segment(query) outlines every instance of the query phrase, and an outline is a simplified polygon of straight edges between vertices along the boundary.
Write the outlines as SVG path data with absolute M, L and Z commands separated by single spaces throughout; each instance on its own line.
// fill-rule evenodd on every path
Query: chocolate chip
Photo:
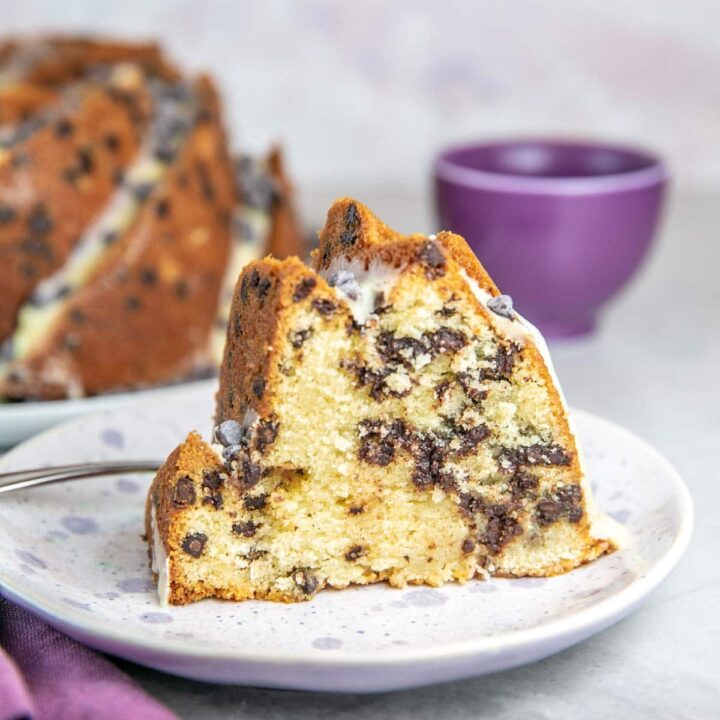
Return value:
M 70 167 L 63 170 L 62 175 L 65 181 L 70 184 L 74 184 L 76 180 L 80 177 L 81 173 L 78 168 L 74 167 Z
M 223 484 L 223 476 L 216 470 L 205 469 L 203 472 L 203 479 L 202 483 L 203 487 L 214 491 L 220 488 Z
M 251 537 L 255 535 L 258 527 L 252 520 L 245 522 L 236 522 L 232 524 L 232 531 L 234 534 L 241 535 L 245 537 Z
M 419 259 L 426 267 L 426 277 L 432 281 L 445 274 L 446 266 L 446 258 L 436 242 L 428 240 L 423 246 L 419 254 Z
M 470 538 L 466 538 L 462 544 L 461 549 L 463 553 L 468 554 L 472 552 L 475 548 L 475 541 Z
M 450 387 L 450 382 L 446 380 L 439 382 L 435 387 L 435 395 L 437 399 L 442 401 Z
M 258 297 L 262 300 L 266 297 L 269 291 L 272 286 L 272 281 L 268 278 L 263 278 L 258 285 L 257 291 L 258 293 Z
M 143 203 L 149 197 L 152 192 L 154 185 L 148 182 L 149 183 L 139 183 L 133 186 L 132 190 L 133 194 L 138 202 Z
M 562 518 L 566 518 L 570 523 L 576 523 L 581 520 L 583 512 L 581 504 L 582 496 L 582 490 L 578 484 L 571 484 L 558 489 L 551 495 L 538 502 L 536 510 L 536 517 L 539 525 L 546 526 L 551 524 Z
M 103 137 L 103 142 L 106 148 L 111 152 L 115 152 L 119 150 L 121 142 L 119 136 L 113 133 L 108 133 Z
M 73 124 L 69 119 L 65 118 L 61 118 L 55 123 L 54 130 L 56 137 L 63 138 L 71 136 L 73 132 L 74 128 Z
M 513 309 L 513 302 L 511 296 L 507 295 L 501 295 L 494 297 L 487 301 L 487 307 L 493 312 L 508 319 L 513 320 L 515 316 Z
M 52 231 L 53 223 L 44 205 L 38 204 L 33 209 L 27 219 L 27 226 L 31 233 L 38 235 L 44 235 Z
M 75 350 L 79 347 L 81 343 L 80 338 L 76 334 L 72 333 L 67 333 L 63 338 L 62 342 L 64 347 L 69 350 Z
M 346 230 L 344 230 L 340 237 L 340 242 L 345 248 L 353 245 L 358 241 L 358 230 L 360 223 L 360 216 L 357 207 L 354 203 L 350 203 L 346 209 L 345 220 Z
M 522 446 L 515 448 L 505 448 L 497 455 L 501 472 L 508 473 L 515 473 L 518 467 L 522 465 L 552 465 L 565 466 L 570 464 L 570 458 L 560 446 L 550 444 L 546 445 L 535 444 L 527 446 Z
M 311 334 L 313 329 L 309 328 L 302 330 L 296 331 L 292 331 L 288 334 L 288 338 L 290 341 L 293 348 L 297 349 L 301 348 L 304 343 Z
M 259 453 L 263 453 L 266 448 L 275 441 L 279 430 L 279 422 L 275 422 L 267 420 L 261 420 L 258 424 L 255 430 L 255 446 Z
M 562 466 L 569 465 L 570 461 L 569 457 L 561 447 L 557 445 L 544 445 L 534 444 L 523 448 L 525 462 L 532 465 L 536 464 L 549 465 L 558 465 Z
M 513 500 L 521 500 L 527 497 L 532 497 L 539 484 L 538 478 L 531 474 L 520 471 L 518 471 L 513 476 L 509 482 Z
M 87 318 L 84 312 L 78 308 L 73 308 L 69 310 L 68 316 L 71 322 L 77 325 L 81 325 L 85 324 Z
M 14 221 L 17 215 L 17 214 L 13 207 L 3 204 L 0 207 L 0 225 L 8 224 Z
M 467 455 L 474 452 L 479 444 L 490 435 L 490 430 L 484 423 L 467 429 L 462 427 L 456 427 L 456 432 L 460 440 L 460 445 L 459 449 L 452 451 L 459 455 Z
M 445 327 L 441 327 L 429 335 L 430 348 L 433 353 L 456 353 L 467 344 L 467 339 L 464 332 Z
M 190 293 L 190 287 L 186 280 L 181 279 L 176 281 L 173 287 L 173 291 L 176 297 L 181 300 L 185 300 L 189 297 Z
M 52 249 L 44 238 L 37 236 L 31 236 L 24 239 L 20 242 L 20 248 L 25 254 L 49 260 L 53 257 Z
M 211 504 L 216 509 L 222 508 L 223 504 L 223 498 L 221 490 L 224 481 L 222 476 L 217 470 L 204 470 L 202 484 L 204 496 L 203 499 L 203 504 Z
M 193 480 L 188 476 L 184 476 L 178 479 L 174 487 L 172 499 L 173 507 L 182 508 L 194 505 L 196 498 L 196 494 Z
M 244 499 L 243 504 L 246 509 L 251 511 L 265 508 L 267 502 L 268 494 L 261 494 L 254 496 L 246 496 Z
M 27 263 L 21 263 L 19 266 L 20 273 L 25 277 L 30 279 L 34 278 L 37 273 L 36 267 L 33 264 L 25 262 Z
M 241 465 L 242 479 L 245 487 L 248 488 L 254 487 L 260 480 L 262 476 L 262 469 L 260 465 L 252 462 L 246 457 L 242 461 Z
M 294 572 L 292 576 L 295 583 L 300 590 L 306 595 L 312 595 L 317 589 L 319 585 L 319 582 L 316 576 L 307 569 L 301 569 Z
M 182 550 L 194 558 L 199 558 L 202 554 L 207 541 L 207 536 L 203 533 L 195 533 L 186 535 L 182 542 Z
M 302 279 L 296 286 L 292 298 L 294 302 L 299 302 L 308 296 L 316 286 L 316 279 L 310 276 Z
M 155 269 L 150 267 L 141 269 L 139 274 L 141 283 L 149 287 L 155 286 L 157 282 L 158 275 Z
M 170 203 L 168 199 L 164 198 L 159 200 L 158 200 L 155 206 L 155 213 L 158 218 L 166 218 L 170 213 Z
M 360 221 L 360 216 L 357 207 L 355 203 L 350 203 L 346 209 L 345 218 L 345 222 L 347 227 L 351 228 L 355 228 L 359 225 Z
M 88 147 L 84 147 L 77 150 L 78 168 L 81 174 L 88 174 L 92 172 L 94 167 L 94 163 L 92 150 Z
M 244 435 L 242 426 L 238 421 L 230 419 L 223 421 L 214 428 L 214 439 L 226 447 L 234 445 L 240 445 Z
M 167 165 L 173 162 L 177 154 L 174 148 L 166 146 L 162 146 L 155 149 L 153 153 L 154 157 L 160 162 Z M 185 187 L 187 183 L 187 177 L 182 184 L 179 178 L 178 183 L 181 187 Z
M 261 550 L 255 547 L 254 547 L 249 550 L 245 556 L 248 561 L 252 562 L 267 554 L 268 550 Z
M 349 514 L 354 515 L 358 515 L 364 513 L 365 509 L 365 507 L 361 505 L 352 505 L 348 510 Z
M 321 315 L 325 317 L 328 317 L 335 313 L 337 309 L 337 304 L 327 298 L 314 298 L 311 302 L 312 308 Z
M 500 504 L 489 505 L 484 508 L 488 516 L 487 522 L 484 532 L 479 539 L 488 549 L 491 553 L 496 554 L 500 551 L 505 544 L 513 538 L 523 533 L 523 529 L 516 518 L 510 514 L 510 507 Z
M 507 346 L 501 344 L 494 359 L 495 371 L 493 376 L 487 379 L 509 379 L 512 373 L 515 361 L 515 357 L 519 350 L 515 344 L 511 344 Z
M 249 295 L 249 288 L 251 277 L 247 274 L 243 276 L 240 287 L 240 297 L 243 302 L 247 302 Z
M 265 387 L 265 382 L 262 377 L 258 377 L 253 380 L 252 385 L 252 390 L 255 395 L 258 399 L 262 399 L 264 393 Z
M 346 552 L 344 557 L 346 561 L 351 562 L 355 561 L 362 556 L 366 554 L 365 549 L 360 545 L 354 545 Z
M 406 435 L 406 427 L 403 421 L 398 420 L 388 423 L 373 419 L 367 419 L 359 422 L 358 429 L 360 437 L 360 445 L 358 451 L 359 459 L 370 464 L 385 467 L 394 460 L 396 447 L 402 443 Z

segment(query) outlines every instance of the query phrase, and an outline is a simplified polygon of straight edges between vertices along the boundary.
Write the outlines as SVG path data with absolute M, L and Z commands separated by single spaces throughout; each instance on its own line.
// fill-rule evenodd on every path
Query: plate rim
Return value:
M 0 402 L 0 422 L 9 422 L 20 416 L 30 416 L 37 417 L 66 413 L 83 413 L 84 418 L 135 403 L 143 403 L 149 400 L 156 400 L 159 396 L 167 394 L 173 396 L 186 392 L 196 391 L 217 383 L 217 377 L 186 381 L 178 383 L 81 397 L 39 401 Z M 55 430 L 65 430 L 67 425 L 79 418 L 74 415 L 63 422 L 25 439 L 2 455 L 0 461 L 26 444 Z
M 122 631 L 106 624 L 84 611 L 69 607 L 60 615 L 56 615 L 42 602 L 46 595 L 21 590 L 7 580 L 0 563 L 0 588 L 5 596 L 58 629 L 71 636 L 75 632 L 82 635 L 86 644 L 91 644 L 88 638 L 102 645 L 112 644 L 117 655 L 119 648 L 184 661 L 253 663 L 269 667 L 296 666 L 342 670 L 425 664 L 429 662 L 461 661 L 485 655 L 499 655 L 573 636 L 584 639 L 628 614 L 667 577 L 678 564 L 690 542 L 694 521 L 693 501 L 686 483 L 676 468 L 648 442 L 619 424 L 578 408 L 570 408 L 572 418 L 584 417 L 592 423 L 597 423 L 623 435 L 627 443 L 639 447 L 659 464 L 672 484 L 678 504 L 679 527 L 671 544 L 661 558 L 645 573 L 641 575 L 618 593 L 561 618 L 528 628 L 490 637 L 481 637 L 416 648 L 392 648 L 352 652 L 342 649 L 328 650 L 309 647 L 302 650 L 276 650 L 265 648 L 216 648 L 210 652 L 200 641 L 175 638 L 138 640 L 126 636 Z M 0 457 L 0 468 L 17 454 L 42 441 L 50 435 L 67 431 L 72 425 L 126 410 L 133 406 L 121 406 L 91 414 L 62 423 L 28 439 Z

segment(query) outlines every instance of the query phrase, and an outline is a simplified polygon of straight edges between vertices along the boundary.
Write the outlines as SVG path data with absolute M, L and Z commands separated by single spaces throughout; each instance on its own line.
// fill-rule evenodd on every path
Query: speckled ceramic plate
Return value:
M 235 603 L 207 601 L 181 608 L 159 607 L 147 566 L 146 547 L 141 538 L 147 475 L 88 480 L 23 491 L 0 498 L 0 586 L 5 594 L 71 636 L 101 650 L 175 674 L 213 682 L 312 690 L 367 692 L 404 688 L 482 674 L 534 661 L 583 640 L 627 615 L 664 579 L 681 557 L 691 533 L 692 507 L 687 489 L 674 469 L 651 447 L 616 425 L 581 412 L 575 414 L 599 506 L 626 526 L 632 538 L 626 549 L 563 576 L 547 579 L 473 581 L 463 586 L 398 590 L 382 585 L 321 593 L 310 603 L 287 605 L 258 602 Z M 0 470 L 76 461 L 165 456 L 191 426 L 207 432 L 213 395 L 207 387 L 165 397 L 163 401 L 111 410 L 57 427 L 25 443 L 0 460 Z
M 151 398 L 160 403 L 165 397 L 185 392 L 190 388 L 205 388 L 216 385 L 217 380 L 205 380 L 171 386 L 131 392 L 116 393 L 73 400 L 64 400 L 37 402 L 0 403 L 0 449 L 10 447 L 50 427 L 83 415 L 134 404 Z

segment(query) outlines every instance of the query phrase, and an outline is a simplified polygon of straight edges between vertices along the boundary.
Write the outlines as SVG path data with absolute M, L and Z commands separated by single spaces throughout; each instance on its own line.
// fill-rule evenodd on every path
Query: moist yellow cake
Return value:
M 402 235 L 387 227 L 359 202 L 344 198 L 331 207 L 311 269 L 295 258 L 255 261 L 243 270 L 235 291 L 218 393 L 213 446 L 194 433 L 168 457 L 149 490 L 146 523 L 153 567 L 162 599 L 178 605 L 208 597 L 239 600 L 257 598 L 291 602 L 305 600 L 323 588 L 388 581 L 392 586 L 424 583 L 432 586 L 490 576 L 546 576 L 564 572 L 616 548 L 595 522 L 575 440 L 542 337 L 512 309 L 511 300 L 500 293 L 461 237 L 445 231 L 436 236 Z

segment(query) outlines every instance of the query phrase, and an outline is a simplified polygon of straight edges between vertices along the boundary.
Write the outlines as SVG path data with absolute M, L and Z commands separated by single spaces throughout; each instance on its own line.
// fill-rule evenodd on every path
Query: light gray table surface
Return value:
M 591 339 L 551 345 L 557 371 L 571 404 L 616 421 L 652 443 L 676 465 L 688 483 L 696 505 L 696 523 L 692 542 L 679 567 L 636 613 L 592 639 L 539 663 L 498 674 L 434 687 L 381 695 L 328 695 L 216 686 L 176 678 L 126 663 L 119 663 L 134 679 L 183 718 L 205 720 L 225 718 L 350 719 L 382 718 L 429 720 L 488 718 L 536 720 L 569 718 L 666 720 L 720 718 L 720 481 L 716 460 L 720 443 L 720 196 L 694 196 L 670 199 L 659 242 L 637 280 L 605 311 L 600 329 Z M 376 192 L 364 197 L 389 222 L 404 230 L 429 230 L 428 209 L 422 198 Z M 305 201 L 317 218 L 332 198 L 320 195 Z

